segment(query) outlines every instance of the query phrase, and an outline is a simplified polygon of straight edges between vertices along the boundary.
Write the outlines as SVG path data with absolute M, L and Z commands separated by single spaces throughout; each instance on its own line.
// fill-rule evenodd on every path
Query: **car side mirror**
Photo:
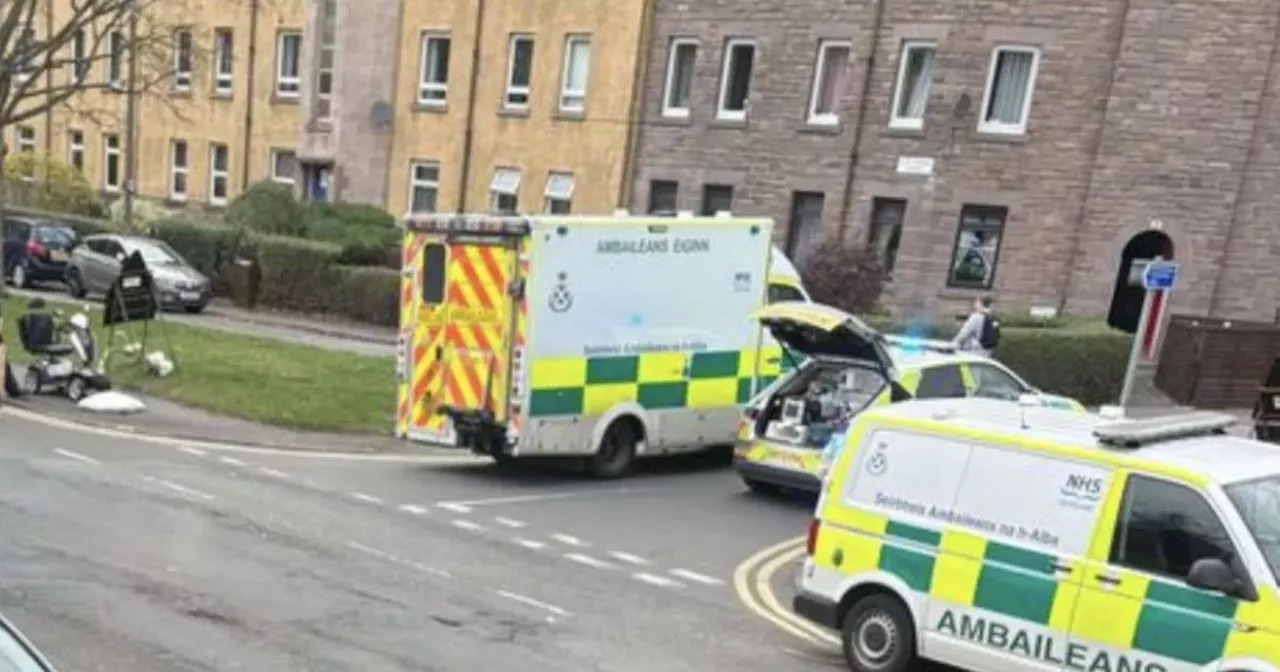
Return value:
M 1253 599 L 1250 595 L 1251 591 L 1247 583 L 1240 580 L 1229 564 L 1220 558 L 1202 558 L 1195 561 L 1189 570 L 1186 582 L 1189 586 L 1204 590 L 1222 593 L 1229 596 Z
M 122 252 L 115 255 L 115 259 L 120 262 L 122 262 L 126 259 L 126 255 Z

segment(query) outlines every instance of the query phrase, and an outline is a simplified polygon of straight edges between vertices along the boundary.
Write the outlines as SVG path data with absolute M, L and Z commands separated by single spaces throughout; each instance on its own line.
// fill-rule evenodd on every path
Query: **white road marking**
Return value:
M 518 594 L 502 590 L 495 591 L 499 596 L 530 606 L 547 611 L 558 616 L 567 617 L 571 615 L 569 612 L 559 607 L 531 598 Z
M 396 508 L 400 511 L 416 515 L 424 515 L 428 513 L 428 510 L 424 507 L 412 504 L 404 504 Z
M 466 514 L 472 511 L 470 507 L 463 504 L 452 502 L 441 502 L 436 504 L 437 507 L 457 513 Z
M 666 588 L 684 588 L 683 584 L 669 578 L 659 575 L 641 572 L 631 575 L 635 579 L 656 586 Z
M 548 546 L 546 543 L 538 541 L 521 538 L 514 538 L 514 543 L 533 550 L 539 550 L 544 549 Z
M 241 467 L 246 466 L 245 462 L 236 458 L 226 456 L 219 457 L 219 461 L 225 464 L 232 466 Z
M 213 495 L 197 490 L 163 479 L 159 479 L 151 477 L 146 477 L 145 480 L 156 484 L 170 490 L 186 496 L 204 501 L 212 501 L 216 499 Z
M 207 451 L 189 446 L 181 446 L 177 449 L 181 452 L 198 457 L 204 457 L 208 455 Z
M 629 553 L 618 551 L 610 551 L 609 555 L 617 559 L 627 563 L 644 566 L 650 564 L 649 561 L 639 556 Z
M 282 471 L 265 467 L 263 467 L 258 470 L 264 475 L 274 478 L 285 480 L 291 479 L 290 475 Z
M 494 521 L 501 525 L 512 528 L 518 529 L 526 526 L 525 522 L 505 517 L 494 517 Z
M 100 466 L 104 463 L 96 459 L 76 452 L 59 448 L 56 448 L 52 450 L 56 454 L 69 459 L 96 466 Z
M 474 532 L 483 532 L 487 529 L 480 524 L 470 521 L 460 519 L 456 519 L 450 522 L 454 526 L 458 528 Z
M 677 568 L 669 571 L 671 575 L 691 581 L 708 585 L 723 585 L 723 581 L 719 579 L 712 577 L 690 570 Z
M 347 546 L 352 549 L 358 551 L 380 558 L 388 558 L 387 554 L 379 550 L 359 543 L 354 541 L 348 541 Z
M 563 555 L 566 559 L 598 569 L 609 569 L 614 566 L 602 560 L 587 555 L 575 553 L 572 553 Z
M 473 507 L 496 505 L 548 501 L 602 494 L 625 494 L 636 491 L 634 488 L 618 488 L 607 490 L 562 492 L 532 495 L 512 496 L 472 500 L 439 502 L 437 506 L 465 513 L 470 511 Z M 467 510 L 462 511 L 453 507 L 461 507 Z
M 385 500 L 362 492 L 350 492 L 350 497 L 356 500 L 371 504 L 378 505 L 385 503 Z
M 443 570 L 429 566 L 419 562 L 411 562 L 410 566 L 419 571 L 443 578 L 450 578 L 451 575 L 447 572 Z
M 589 543 L 578 538 L 570 535 L 559 533 L 555 533 L 550 535 L 551 538 L 566 545 L 580 548 L 584 548 L 590 546 Z

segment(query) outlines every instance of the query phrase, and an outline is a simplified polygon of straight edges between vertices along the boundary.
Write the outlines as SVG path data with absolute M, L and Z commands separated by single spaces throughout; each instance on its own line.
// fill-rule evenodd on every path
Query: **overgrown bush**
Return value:
M 878 306 L 884 286 L 883 272 L 875 251 L 859 240 L 849 236 L 842 240 L 837 235 L 826 235 L 801 254 L 798 266 L 805 286 L 814 301 L 837 307 L 849 313 L 860 315 L 873 312 Z
M 135 199 L 133 203 L 132 221 L 127 223 L 123 199 L 117 199 L 107 209 L 108 217 L 116 230 L 146 234 L 154 223 L 179 217 L 177 212 L 154 201 L 142 199 Z
M 308 206 L 307 237 L 339 245 L 342 249 L 339 263 L 355 266 L 391 266 L 399 261 L 396 253 L 400 240 L 395 218 L 380 208 L 363 204 L 334 203 L 317 203 Z
M 268 235 L 291 236 L 303 237 L 307 231 L 306 209 L 294 197 L 292 187 L 270 181 L 263 181 L 252 186 L 232 201 L 227 210 L 226 223 L 234 229 Z
M 167 243 L 194 267 L 209 278 L 217 278 L 222 268 L 233 261 L 236 248 L 237 233 L 229 227 L 210 224 L 195 224 L 189 221 L 177 218 L 169 218 L 152 222 L 150 226 L 150 235 Z
M 330 304 L 329 296 L 341 279 L 337 264 L 342 248 L 333 244 L 281 236 L 259 236 L 251 239 L 252 255 L 261 270 L 261 283 L 257 297 L 257 304 L 266 308 L 303 313 L 324 313 Z
M 326 312 L 349 319 L 387 327 L 398 326 L 400 272 L 387 268 L 342 266 L 338 268 L 340 280 L 329 294 L 331 303 Z
M 32 152 L 16 152 L 7 156 L 4 161 L 4 198 L 7 206 L 58 212 L 73 215 L 88 217 L 101 217 L 105 211 L 97 193 L 80 172 L 69 164 Z

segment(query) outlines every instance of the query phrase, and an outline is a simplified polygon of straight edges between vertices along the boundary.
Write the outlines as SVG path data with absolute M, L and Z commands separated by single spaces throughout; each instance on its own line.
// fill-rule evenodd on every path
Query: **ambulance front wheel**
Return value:
M 616 478 L 625 474 L 630 468 L 634 460 L 640 435 L 640 430 L 636 421 L 630 418 L 619 418 L 614 420 L 605 433 L 597 452 L 587 460 L 587 471 L 596 478 Z
M 844 655 L 849 668 L 855 672 L 905 672 L 914 668 L 916 661 L 916 646 L 913 620 L 906 608 L 897 598 L 885 593 L 874 593 L 860 599 L 851 606 L 843 621 L 842 636 Z

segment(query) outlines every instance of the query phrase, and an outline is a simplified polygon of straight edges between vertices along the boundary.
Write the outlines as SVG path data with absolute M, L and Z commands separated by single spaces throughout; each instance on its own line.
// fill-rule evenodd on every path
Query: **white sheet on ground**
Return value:
M 146 410 L 146 406 L 141 400 L 118 391 L 104 391 L 89 396 L 79 402 L 78 407 L 88 411 L 100 413 L 113 413 L 122 414 L 137 413 Z

